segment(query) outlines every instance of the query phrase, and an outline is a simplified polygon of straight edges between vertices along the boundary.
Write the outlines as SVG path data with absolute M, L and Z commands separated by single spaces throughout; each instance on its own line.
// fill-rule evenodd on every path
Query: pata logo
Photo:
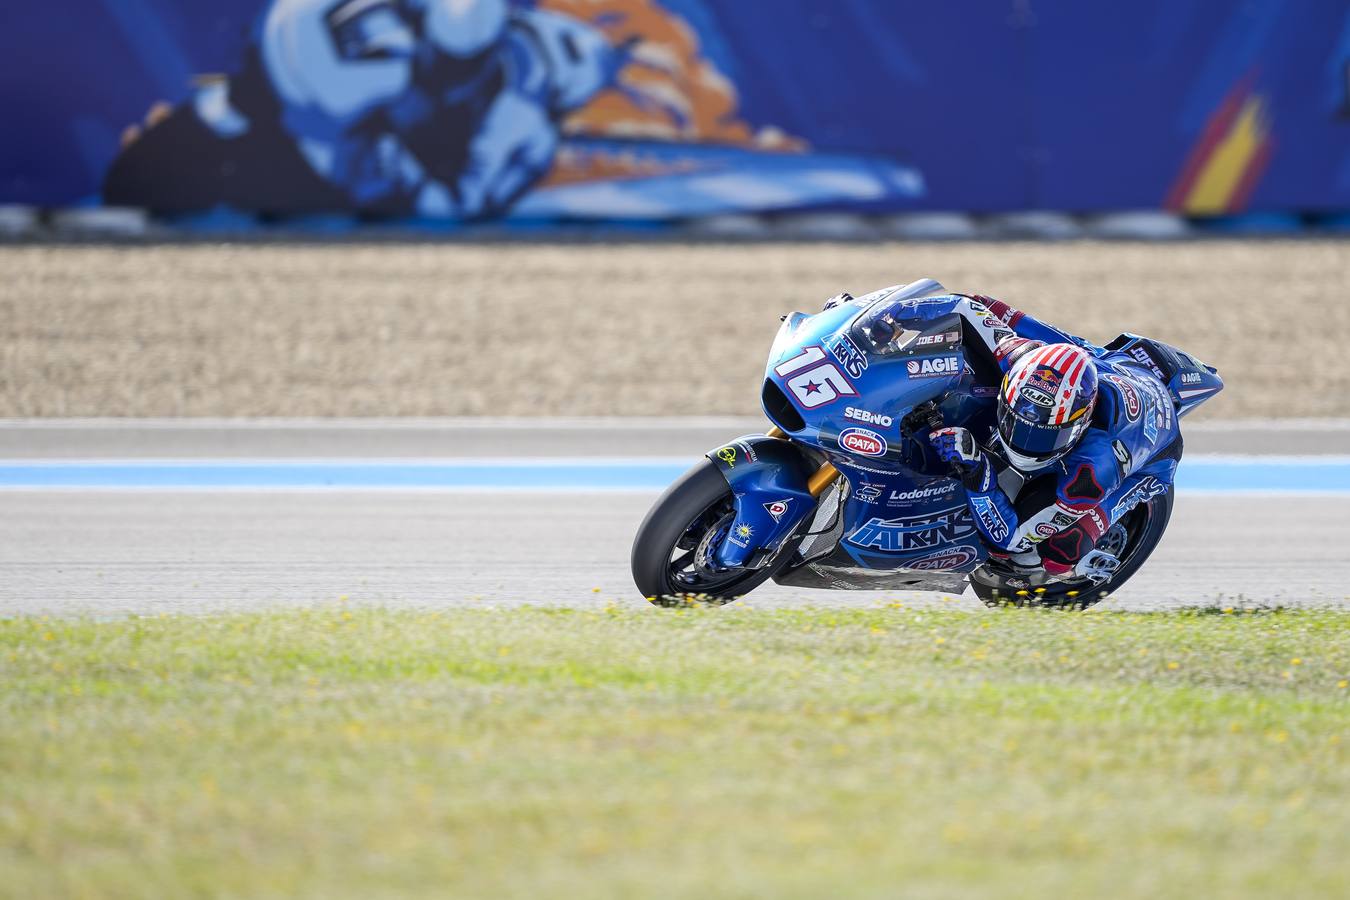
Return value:
M 866 429 L 850 428 L 841 433 L 838 440 L 840 447 L 848 452 L 864 456 L 878 457 L 885 454 L 888 446 L 885 440 L 881 435 Z

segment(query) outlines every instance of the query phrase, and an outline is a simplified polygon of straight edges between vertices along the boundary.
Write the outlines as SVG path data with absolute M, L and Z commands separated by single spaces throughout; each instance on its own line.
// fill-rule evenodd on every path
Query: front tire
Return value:
M 711 561 L 711 553 L 734 518 L 734 494 L 713 462 L 706 459 L 679 478 L 656 502 L 638 528 L 632 549 L 631 566 L 635 584 L 644 597 L 658 605 L 679 605 L 693 600 L 722 605 L 752 591 L 789 560 L 802 538 L 790 535 L 774 557 L 761 568 L 719 569 Z
M 1174 489 L 1170 485 L 1166 493 L 1153 497 L 1131 510 L 1098 541 L 1099 548 L 1117 528 L 1123 528 L 1121 552 L 1116 554 L 1123 564 L 1108 582 L 1096 586 L 1086 579 L 1050 582 L 1037 588 L 985 567 L 973 573 L 970 582 L 975 594 L 989 606 L 1015 605 L 1075 609 L 1084 609 L 1099 602 L 1121 587 L 1145 562 L 1162 538 L 1171 515 Z

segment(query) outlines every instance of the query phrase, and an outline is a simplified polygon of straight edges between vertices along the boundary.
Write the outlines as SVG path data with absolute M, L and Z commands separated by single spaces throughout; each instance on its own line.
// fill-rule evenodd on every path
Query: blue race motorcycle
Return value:
M 843 296 L 816 315 L 787 315 L 770 351 L 761 406 L 774 425 L 767 433 L 744 435 L 712 451 L 661 496 L 638 529 L 630 558 L 636 586 L 652 603 L 729 602 L 772 578 L 781 585 L 842 590 L 918 590 L 960 594 L 969 585 L 984 602 L 1086 608 L 1119 587 L 1142 565 L 1163 535 L 1172 510 L 1173 485 L 1143 481 L 1135 503 L 1099 540 L 1096 547 L 1120 559 L 1120 566 L 1106 582 L 1014 570 L 990 557 L 968 509 L 964 486 L 935 454 L 926 435 L 943 425 L 961 425 L 986 435 L 993 429 L 1001 372 L 992 355 L 959 314 L 906 318 L 906 301 L 949 294 L 938 282 L 928 279 L 854 299 Z M 1141 345 L 1158 364 L 1179 417 L 1223 388 L 1217 373 L 1185 352 L 1149 339 L 1125 333 L 1106 346 L 1109 351 Z M 1009 467 L 1000 472 L 999 484 L 1014 502 L 1054 486 Z

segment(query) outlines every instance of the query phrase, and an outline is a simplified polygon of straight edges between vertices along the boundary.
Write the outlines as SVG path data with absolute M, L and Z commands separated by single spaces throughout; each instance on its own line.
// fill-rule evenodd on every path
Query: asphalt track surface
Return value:
M 390 607 L 643 604 L 630 581 L 627 556 L 633 532 L 657 493 L 653 490 L 594 491 L 560 486 L 545 490 L 47 489 L 7 488 L 0 497 L 0 615 L 208 613 L 292 605 L 376 602 Z M 598 421 L 224 422 L 105 422 L 13 421 L 0 424 L 0 460 L 71 460 L 493 457 L 691 457 L 762 423 L 740 420 Z M 1350 605 L 1350 494 L 1181 493 L 1167 537 L 1144 569 L 1101 608 L 1156 609 L 1220 604 Z M 1350 450 L 1350 425 L 1334 422 L 1202 424 L 1186 429 L 1188 454 L 1251 452 L 1344 455 Z M 741 602 L 754 608 L 799 605 L 946 604 L 977 608 L 973 597 L 889 592 L 825 592 L 766 585 Z

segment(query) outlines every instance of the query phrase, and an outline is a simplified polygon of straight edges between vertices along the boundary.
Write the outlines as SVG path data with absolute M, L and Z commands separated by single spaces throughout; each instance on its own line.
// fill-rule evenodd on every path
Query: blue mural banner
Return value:
M 8 127 L 0 144 L 0 203 L 133 205 L 171 214 L 224 207 L 271 214 L 348 212 L 377 217 L 668 220 L 717 213 L 842 208 L 865 211 L 1165 208 L 1192 214 L 1350 209 L 1350 7 L 1342 0 L 1152 0 L 1108 5 L 1056 0 L 978 0 L 954 5 L 887 0 L 454 0 L 69 0 L 62 4 L 12 4 L 2 13 L 0 107 Z

